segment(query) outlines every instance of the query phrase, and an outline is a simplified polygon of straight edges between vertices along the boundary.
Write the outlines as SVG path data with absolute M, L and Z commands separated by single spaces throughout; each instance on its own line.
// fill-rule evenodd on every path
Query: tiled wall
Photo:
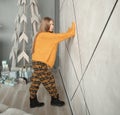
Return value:
M 72 39 L 67 40 L 60 43 L 59 52 L 59 60 L 60 70 L 64 83 L 67 94 L 69 98 L 70 104 L 74 115 L 120 115 L 120 1 L 116 0 L 60 0 L 60 32 L 65 32 L 71 25 L 72 21 L 76 21 L 76 36 Z

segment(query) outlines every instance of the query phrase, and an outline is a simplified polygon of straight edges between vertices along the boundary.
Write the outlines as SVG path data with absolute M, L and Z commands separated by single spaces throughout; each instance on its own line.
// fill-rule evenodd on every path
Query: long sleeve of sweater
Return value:
M 56 42 L 60 42 L 64 40 L 74 36 L 75 34 L 75 23 L 73 21 L 71 28 L 70 27 L 66 33 L 57 33 L 53 34 L 53 39 L 54 37 Z
M 47 32 L 43 33 L 45 32 L 41 33 L 40 32 L 40 37 L 42 37 L 49 41 L 54 41 L 52 42 L 58 43 L 66 39 L 73 37 L 75 34 L 75 23 L 73 22 L 71 27 L 69 28 L 67 32 L 63 33 L 51 33 Z M 38 36 L 39 36 L 39 35 L 38 34 Z
M 75 34 L 75 23 L 72 23 L 71 29 L 70 27 L 66 33 L 57 33 L 43 32 L 39 33 L 36 37 L 34 48 L 34 51 L 32 55 L 32 60 L 37 61 L 41 61 L 47 64 L 51 67 L 53 66 L 56 58 L 56 55 L 58 43 L 64 40 L 74 36 Z

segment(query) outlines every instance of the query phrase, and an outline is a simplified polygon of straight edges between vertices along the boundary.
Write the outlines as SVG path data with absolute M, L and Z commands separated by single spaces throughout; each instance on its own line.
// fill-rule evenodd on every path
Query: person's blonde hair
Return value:
M 50 21 L 53 21 L 53 19 L 49 17 L 45 17 L 41 20 L 40 25 L 39 33 L 40 32 L 49 32 L 50 26 Z M 35 37 L 32 47 L 32 53 L 34 53 L 34 48 L 36 37 Z M 36 36 L 37 36 L 37 35 L 36 34 Z

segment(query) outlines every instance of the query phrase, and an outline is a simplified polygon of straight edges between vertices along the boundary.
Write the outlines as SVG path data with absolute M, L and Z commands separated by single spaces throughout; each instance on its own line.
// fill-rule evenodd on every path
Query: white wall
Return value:
M 17 7 L 16 3 L 17 4 L 16 0 L 10 0 L 12 1 L 6 0 L 1 0 L 0 3 L 0 25 L 2 25 L 2 27 L 0 27 L 0 64 L 1 66 L 1 61 L 4 60 L 8 60 L 9 56 L 9 53 L 11 49 L 10 50 L 11 44 L 12 41 L 11 40 L 14 30 L 14 23 L 17 12 Z
M 60 32 L 65 32 L 74 20 L 76 23 L 76 35 L 73 39 L 67 40 L 61 43 L 59 49 L 59 58 L 60 70 L 69 99 L 72 110 L 74 115 L 120 115 L 120 72 L 119 68 L 120 68 L 120 29 L 120 1 L 116 0 L 91 0 L 93 1 L 87 0 L 60 0 Z

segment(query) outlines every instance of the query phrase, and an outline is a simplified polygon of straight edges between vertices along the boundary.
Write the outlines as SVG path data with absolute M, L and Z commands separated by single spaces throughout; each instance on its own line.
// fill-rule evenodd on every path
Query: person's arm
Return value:
M 73 21 L 71 28 L 70 27 L 66 33 L 53 33 L 52 37 L 53 37 L 56 42 L 60 42 L 71 37 L 75 36 L 75 23 Z

